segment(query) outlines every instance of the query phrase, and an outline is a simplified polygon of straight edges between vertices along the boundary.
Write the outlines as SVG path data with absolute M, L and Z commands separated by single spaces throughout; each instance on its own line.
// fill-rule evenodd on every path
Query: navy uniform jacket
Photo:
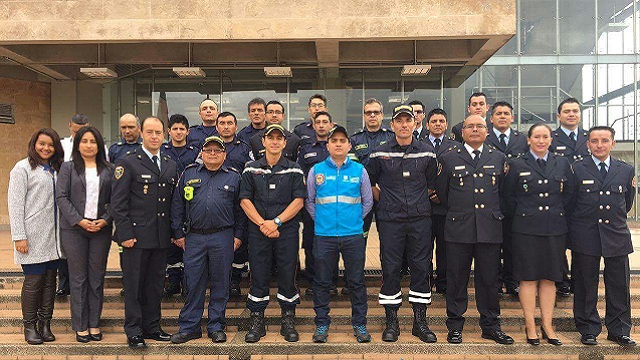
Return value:
M 143 150 L 140 148 L 118 160 L 114 172 L 110 208 L 110 212 L 116 224 L 115 238 L 118 243 L 134 238 L 138 239 L 133 248 L 151 249 L 156 248 L 166 248 L 170 246 L 172 237 L 170 211 L 173 191 L 178 179 L 177 164 L 167 156 L 161 156 L 161 171 L 151 160 Z
M 239 131 L 237 135 L 238 139 L 242 141 L 247 144 L 250 144 L 251 138 L 265 128 L 261 129 L 257 129 L 252 126 L 252 124 L 249 124 Z
M 207 137 L 214 136 L 218 136 L 218 132 L 216 126 L 206 126 L 202 125 L 196 125 L 190 127 L 189 135 L 187 137 L 187 141 L 188 145 L 192 146 L 197 149 L 200 150 L 204 141 Z
M 300 143 L 301 147 L 305 143 L 314 141 L 316 136 L 311 121 L 306 121 L 299 124 L 294 127 L 293 133 L 297 135 L 300 139 Z
M 441 143 L 439 148 L 435 151 L 437 160 L 439 160 L 443 154 L 457 149 L 460 145 L 459 143 L 450 139 L 446 136 L 444 136 Z M 433 215 L 446 215 L 447 211 L 443 204 L 439 203 L 431 202 L 432 212 Z M 424 141 L 431 145 L 435 148 L 435 144 L 433 144 L 428 136 Z
M 503 194 L 506 201 L 506 215 L 513 218 L 512 231 L 516 233 L 545 236 L 566 234 L 568 230 L 567 221 L 567 209 L 572 200 L 573 190 L 570 185 L 573 175 L 569 162 L 566 158 L 555 155 L 549 152 L 544 172 L 540 167 L 531 153 L 527 152 L 519 158 L 514 158 L 509 161 L 509 171 L 506 176 Z
M 128 153 L 139 148 L 142 141 L 140 137 L 137 142 L 133 143 L 128 143 L 123 140 L 118 141 L 110 146 L 108 151 L 109 161 L 114 164 L 115 164 L 120 157 L 124 157 Z
M 576 162 L 572 165 L 575 175 L 574 185 L 576 192 L 574 204 L 570 207 L 569 228 L 569 248 L 574 251 L 585 255 L 611 257 L 626 255 L 633 252 L 630 232 L 627 223 L 627 213 L 632 209 L 635 193 L 634 167 L 611 157 L 610 168 L 604 181 L 601 180 L 599 170 L 590 156 Z
M 300 138 L 292 132 L 285 130 L 286 145 L 283 151 L 283 156 L 292 161 L 296 162 L 299 150 L 300 142 Z M 250 145 L 254 160 L 255 159 L 259 159 L 264 156 L 265 150 L 262 140 L 264 136 L 265 129 L 262 129 L 256 134 L 251 137 L 249 146 Z
M 187 167 L 180 179 L 176 190 L 173 195 L 171 211 L 171 225 L 177 239 L 186 236 L 186 228 L 211 231 L 218 229 L 234 228 L 234 237 L 244 240 L 244 230 L 246 226 L 247 219 L 239 204 L 240 173 L 223 165 L 218 171 L 210 171 L 202 164 L 194 164 Z M 189 200 L 185 199 L 185 186 L 193 187 L 192 198 Z
M 369 162 L 366 168 L 370 177 L 372 187 L 378 185 L 381 190 L 380 197 L 376 211 L 376 219 L 383 221 L 411 221 L 431 216 L 431 208 L 428 191 L 434 189 L 437 170 L 436 156 L 433 148 L 427 142 L 420 142 L 413 138 L 411 144 L 405 147 L 399 145 L 394 135 L 390 141 L 378 147 L 370 156 Z
M 587 146 L 588 132 L 579 128 L 577 129 L 578 135 L 577 141 L 574 143 L 560 127 L 552 132 L 552 141 L 550 151 L 554 152 L 557 155 L 567 157 L 571 163 L 582 158 L 591 156 Z
M 512 129 L 507 144 L 506 148 L 502 148 L 499 139 L 496 135 L 492 128 L 488 130 L 488 135 L 485 141 L 485 144 L 488 144 L 494 147 L 498 150 L 503 153 L 509 158 L 513 158 L 524 154 L 529 152 L 529 148 L 525 134 L 516 130 Z
M 504 154 L 484 145 L 477 166 L 468 151 L 462 146 L 441 156 L 439 164 L 436 191 L 441 202 L 447 209 L 445 228 L 445 241 L 460 243 L 502 243 L 502 221 L 504 217 L 500 205 L 500 192 L 502 188 L 506 166 L 506 158 Z
M 188 145 L 181 147 L 174 147 L 172 143 L 170 142 L 162 145 L 161 150 L 162 155 L 166 155 L 177 163 L 178 174 L 182 174 L 186 167 L 191 164 L 194 163 L 199 154 L 200 150 L 192 146 Z
M 420 133 L 416 138 L 418 141 L 423 141 L 428 138 L 429 134 L 429 132 L 425 126 L 423 124 L 423 126 Z M 415 138 L 415 135 L 414 136 Z
M 360 163 L 365 166 L 368 164 L 371 152 L 381 145 L 386 143 L 395 137 L 394 133 L 390 130 L 382 128 L 375 132 L 369 132 L 366 128 L 354 134 L 349 138 L 352 146 L 351 153 L 354 153 Z
M 239 195 L 240 199 L 249 199 L 253 204 L 260 215 L 263 219 L 270 220 L 281 214 L 295 198 L 306 198 L 306 187 L 303 181 L 303 173 L 298 164 L 283 157 L 272 167 L 267 164 L 265 156 L 257 161 L 249 163 L 245 168 L 242 174 L 241 187 Z M 297 227 L 300 220 L 300 212 L 296 216 L 282 225 L 283 227 L 291 224 Z M 257 232 L 257 226 L 250 221 L 249 228 L 254 228 Z
M 463 123 L 465 122 L 461 122 L 452 127 L 450 136 L 452 141 L 453 140 L 454 140 L 460 143 L 464 143 L 462 136 L 462 131 Z M 485 120 L 488 131 L 491 132 L 492 130 L 493 125 L 490 120 L 490 118 L 486 118 Z
M 310 170 L 315 164 L 325 160 L 329 155 L 327 148 L 327 141 L 314 141 L 312 142 L 307 142 L 303 145 L 300 146 L 298 157 L 298 163 L 304 172 L 305 180 Z
M 225 166 L 231 167 L 241 173 L 245 167 L 247 163 L 252 160 L 250 154 L 250 148 L 247 144 L 236 137 L 234 137 L 234 140 L 228 143 L 225 143 L 226 158 L 224 162 Z

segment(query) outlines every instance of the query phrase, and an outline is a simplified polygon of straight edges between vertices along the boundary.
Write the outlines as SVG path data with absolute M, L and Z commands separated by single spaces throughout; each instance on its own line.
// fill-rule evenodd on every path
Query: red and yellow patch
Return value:
M 324 174 L 317 174 L 315 177 L 316 185 L 318 186 L 322 185 L 325 181 L 325 177 Z

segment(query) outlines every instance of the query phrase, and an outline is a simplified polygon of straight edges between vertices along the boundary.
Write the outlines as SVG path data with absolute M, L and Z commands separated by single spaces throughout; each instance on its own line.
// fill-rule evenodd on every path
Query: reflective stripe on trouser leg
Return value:
M 431 302 L 431 292 L 423 293 L 421 292 L 417 292 L 410 289 L 408 298 L 409 302 L 414 303 L 430 304 Z
M 379 299 L 379 304 L 384 305 L 400 305 L 402 302 L 402 293 L 401 291 L 396 294 L 392 295 L 386 295 L 381 293 L 378 295 Z

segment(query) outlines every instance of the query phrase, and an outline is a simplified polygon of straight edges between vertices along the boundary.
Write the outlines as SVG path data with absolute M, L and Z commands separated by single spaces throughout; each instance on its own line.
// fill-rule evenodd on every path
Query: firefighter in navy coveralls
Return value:
M 194 163 L 199 154 L 199 150 L 187 144 L 186 139 L 189 132 L 189 123 L 185 115 L 175 114 L 170 117 L 168 125 L 168 130 L 170 141 L 161 147 L 161 154 L 168 156 L 177 163 L 178 174 L 181 175 L 187 166 Z M 167 279 L 164 291 L 164 296 L 168 297 L 181 292 L 184 266 L 183 261 L 183 250 L 177 246 L 173 246 L 169 248 L 167 258 Z
M 251 268 L 251 283 L 246 307 L 251 311 L 251 326 L 245 337 L 245 342 L 258 342 L 266 333 L 264 319 L 264 311 L 270 299 L 269 292 L 270 271 L 274 252 L 278 270 L 278 291 L 277 296 L 282 312 L 281 333 L 287 341 L 298 341 L 298 334 L 295 328 L 295 307 L 301 301 L 295 281 L 299 244 L 298 234 L 299 228 L 299 211 L 303 208 L 306 189 L 303 179 L 303 173 L 299 165 L 283 157 L 282 151 L 286 144 L 284 127 L 273 124 L 268 126 L 265 132 L 264 143 L 266 150 L 265 157 L 248 164 L 242 174 L 240 197 L 242 207 L 249 219 L 248 233 L 249 251 L 249 260 Z
M 295 126 L 293 132 L 295 134 L 300 138 L 300 147 L 308 142 L 314 141 L 315 137 L 315 131 L 313 128 L 313 121 L 316 113 L 321 111 L 328 112 L 328 106 L 327 99 L 324 95 L 318 94 L 314 94 L 309 98 L 307 110 L 310 116 L 310 121 L 306 121 Z
M 275 124 L 282 125 L 285 114 L 285 107 L 278 101 L 273 100 L 266 103 L 266 118 L 267 124 Z M 295 134 L 286 130 L 286 146 L 282 154 L 288 159 L 295 162 L 297 159 L 300 143 L 300 138 Z M 252 136 L 249 143 L 254 159 L 259 159 L 263 157 L 265 152 L 265 149 L 262 141 L 265 129 L 263 129 Z
M 217 103 L 210 99 L 204 99 L 199 106 L 199 113 L 202 120 L 202 124 L 191 127 L 187 138 L 188 144 L 189 145 L 201 150 L 204 139 L 211 136 L 218 135 L 216 127 L 216 122 L 219 112 Z
M 172 200 L 172 226 L 176 239 L 174 243 L 185 251 L 184 255 L 187 295 L 178 320 L 180 330 L 170 338 L 173 343 L 182 343 L 202 336 L 200 323 L 203 315 L 206 290 L 209 286 L 210 294 L 208 309 L 207 333 L 213 342 L 226 342 L 225 325 L 225 312 L 229 294 L 229 279 L 234 250 L 240 246 L 246 226 L 246 218 L 239 205 L 240 174 L 235 170 L 223 165 L 225 158 L 225 145 L 222 139 L 214 136 L 204 140 L 202 155 L 203 163 L 190 165 L 182 174 Z
M 477 308 L 480 314 L 480 326 L 482 330 L 482 337 L 490 339 L 502 344 L 513 344 L 513 339 L 501 331 L 499 316 L 500 310 L 497 279 L 502 238 L 502 221 L 504 217 L 500 208 L 500 192 L 506 168 L 506 157 L 501 153 L 483 144 L 487 135 L 486 122 L 478 115 L 471 115 L 466 119 L 462 130 L 464 142 L 462 146 L 441 156 L 439 165 L 436 192 L 439 199 L 447 209 L 445 229 L 447 268 L 447 290 L 446 294 L 448 343 L 461 343 L 464 318 L 468 305 L 468 295 L 467 288 L 472 260 L 475 260 L 474 275 Z
M 172 239 L 170 212 L 171 197 L 178 178 L 176 163 L 166 156 L 160 156 L 160 149 L 164 135 L 164 122 L 158 118 L 150 117 L 144 120 L 141 125 L 143 141 L 143 146 L 117 161 L 114 173 L 110 211 L 116 224 L 116 239 L 123 248 L 123 280 L 126 291 L 124 328 L 131 348 L 146 347 L 144 339 L 153 339 L 159 341 L 170 341 L 170 336 L 160 328 L 161 306 L 166 268 L 166 255 Z
M 250 150 L 248 145 L 242 141 L 236 136 L 237 126 L 237 120 L 235 115 L 230 112 L 223 112 L 219 114 L 217 121 L 217 127 L 220 137 L 224 142 L 226 153 L 226 157 L 224 161 L 225 166 L 234 169 L 241 174 L 247 163 L 251 162 Z M 235 249 L 231 273 L 231 280 L 229 290 L 230 295 L 235 296 L 241 295 L 241 290 L 240 285 L 242 273 L 248 271 L 248 256 L 247 241 L 243 241 L 239 248 Z
M 577 330 L 581 333 L 582 344 L 595 345 L 602 328 L 600 317 L 597 308 L 600 260 L 604 257 L 604 275 L 606 306 L 605 325 L 608 331 L 607 339 L 624 346 L 635 346 L 636 342 L 629 337 L 632 325 L 631 319 L 629 254 L 633 252 L 631 237 L 627 222 L 627 213 L 631 210 L 636 192 L 636 185 L 633 167 L 609 155 L 615 144 L 615 132 L 611 127 L 597 126 L 589 131 L 587 144 L 592 155 L 579 160 L 573 164 L 575 176 L 576 199 L 569 218 L 569 247 L 572 251 L 573 264 L 572 273 L 574 284 L 574 317 Z
M 237 138 L 249 146 L 250 140 L 255 134 L 266 128 L 266 105 L 265 101 L 261 98 L 254 98 L 248 103 L 247 107 L 250 124 L 248 125 L 238 132 Z
M 446 294 L 446 243 L 444 239 L 444 232 L 446 209 L 441 203 L 432 201 L 432 214 L 431 218 L 432 222 L 432 230 L 431 243 L 433 248 L 435 242 L 436 271 L 433 271 L 433 263 L 430 263 L 429 270 L 431 288 L 435 287 L 437 293 Z M 437 108 L 430 111 L 426 118 L 426 126 L 429 134 L 424 141 L 427 141 L 434 147 L 437 159 L 447 152 L 457 149 L 459 144 L 445 136 L 448 125 L 446 112 L 442 109 Z
M 382 341 L 397 341 L 400 331 L 397 314 L 402 302 L 402 292 L 400 283 L 403 254 L 407 253 L 411 277 L 409 289 L 409 302 L 413 304 L 414 319 L 412 333 L 425 342 L 436 342 L 436 336 L 428 327 L 426 313 L 427 304 L 431 303 L 431 293 L 428 275 L 429 264 L 432 260 L 431 231 L 431 208 L 429 198 L 434 189 L 437 166 L 436 157 L 433 147 L 424 142 L 419 142 L 413 135 L 415 121 L 412 106 L 401 105 L 394 108 L 391 125 L 396 136 L 390 141 L 380 146 L 371 154 L 367 170 L 370 176 L 374 196 L 379 200 L 376 212 L 377 226 L 380 236 L 380 242 L 383 282 L 379 295 L 379 303 L 385 307 L 386 325 L 382 335 Z
M 552 132 L 552 141 L 550 150 L 557 155 L 567 157 L 570 163 L 574 162 L 590 155 L 587 144 L 588 132 L 580 128 L 581 114 L 580 104 L 576 98 L 569 98 L 564 100 L 559 104 L 557 118 L 560 124 L 558 128 Z M 561 296 L 569 296 L 571 291 L 571 281 L 569 278 L 570 271 L 568 261 L 565 267 L 566 274 L 563 281 L 556 284 L 557 288 L 557 294 Z
M 138 117 L 132 114 L 123 114 L 119 120 L 119 124 L 121 135 L 121 140 L 111 145 L 108 151 L 109 161 L 114 164 L 119 158 L 123 157 L 128 153 L 138 148 L 142 142 L 140 135 L 140 126 Z

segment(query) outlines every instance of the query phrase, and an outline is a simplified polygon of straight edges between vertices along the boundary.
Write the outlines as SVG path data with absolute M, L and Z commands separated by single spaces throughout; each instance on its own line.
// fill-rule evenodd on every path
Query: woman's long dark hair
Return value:
M 110 168 L 111 164 L 107 161 L 105 152 L 104 141 L 101 134 L 98 129 L 92 126 L 86 126 L 78 130 L 73 140 L 72 153 L 72 161 L 76 170 L 80 174 L 84 174 L 85 170 L 85 164 L 79 150 L 79 147 L 82 137 L 88 132 L 92 133 L 95 138 L 97 146 L 96 162 L 98 175 L 104 168 Z
M 29 141 L 27 155 L 29 164 L 33 170 L 40 164 L 43 159 L 39 156 L 35 149 L 35 145 L 39 136 L 42 135 L 48 136 L 53 141 L 54 153 L 49 160 L 49 164 L 54 171 L 59 171 L 64 159 L 64 153 L 58 133 L 54 130 L 50 128 L 42 128 L 34 133 Z

